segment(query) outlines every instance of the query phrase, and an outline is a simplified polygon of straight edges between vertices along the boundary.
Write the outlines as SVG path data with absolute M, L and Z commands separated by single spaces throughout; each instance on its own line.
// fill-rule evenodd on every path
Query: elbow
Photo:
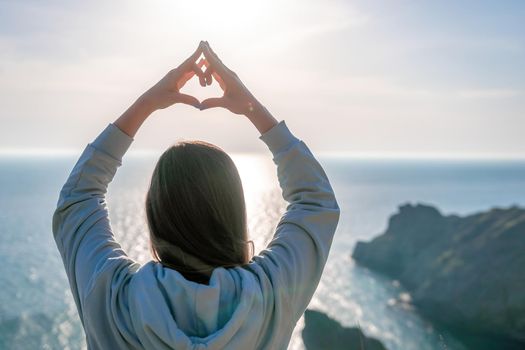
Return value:
M 59 234 L 61 225 L 62 225 L 63 220 L 65 211 L 67 207 L 66 200 L 62 193 L 61 193 L 56 207 L 52 215 L 52 229 L 53 235 L 55 239 L 56 240 Z
M 332 219 L 333 221 L 333 228 L 334 234 L 339 223 L 341 210 L 337 201 L 334 196 L 334 200 L 332 209 L 330 210 Z
M 339 203 L 333 191 L 332 191 L 330 197 L 331 195 L 331 200 L 327 203 L 330 203 L 324 207 L 329 211 L 330 215 L 329 215 L 332 219 L 333 224 L 334 228 L 334 233 L 339 222 L 341 211 L 341 207 L 340 209 Z
M 61 219 L 60 221 L 60 215 L 56 212 L 55 212 L 52 217 L 52 227 L 53 237 L 56 239 L 58 235 Z
M 327 181 L 328 191 L 327 189 L 326 193 L 329 199 L 328 202 L 330 203 L 329 206 L 337 215 L 337 219 L 339 219 L 340 213 L 340 208 L 339 203 L 336 197 L 335 192 L 329 181 Z
M 340 214 L 340 207 L 334 191 L 332 187 L 329 184 L 328 187 L 326 191 L 324 191 L 325 201 L 324 199 L 324 204 L 323 206 L 331 211 L 339 218 Z
M 340 214 L 341 208 L 340 210 L 339 201 L 338 203 L 336 196 L 335 198 L 335 193 L 333 197 L 334 208 L 337 212 L 338 216 L 338 219 Z
M 58 229 L 62 216 L 63 218 L 63 213 L 66 211 L 69 206 L 71 201 L 69 200 L 65 190 L 63 189 L 62 189 L 59 195 L 59 197 L 54 211 L 52 217 L 52 223 L 53 233 L 55 233 Z
M 53 237 L 60 251 L 62 246 L 62 241 L 61 236 L 62 228 L 61 230 L 63 219 L 62 212 L 61 212 L 58 207 L 53 214 L 52 217 L 52 229 Z
M 67 191 L 64 187 L 60 193 L 55 209 L 52 215 L 52 232 L 56 241 L 60 234 L 63 223 L 71 213 L 71 212 L 74 207 L 75 202 L 74 198 L 70 195 L 71 191 Z
M 337 220 L 339 220 L 340 216 L 340 214 L 341 210 L 338 203 L 336 199 L 334 197 L 334 211 L 336 212 Z

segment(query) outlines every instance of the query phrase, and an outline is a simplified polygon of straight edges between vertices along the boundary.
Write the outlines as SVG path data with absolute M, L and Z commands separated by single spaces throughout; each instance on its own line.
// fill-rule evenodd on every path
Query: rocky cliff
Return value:
M 434 207 L 423 205 L 404 205 L 390 219 L 386 232 L 368 243 L 358 242 L 352 256 L 357 263 L 378 271 L 400 281 L 410 291 L 415 307 L 429 318 L 476 341 L 479 335 L 483 344 L 490 338 L 497 344 L 508 344 L 508 348 L 521 347 L 525 342 L 525 210 L 516 207 L 497 209 L 464 217 L 453 215 L 444 216 Z
M 373 338 L 366 337 L 359 328 L 354 327 L 350 328 L 343 327 L 340 323 L 330 318 L 325 314 L 318 311 L 307 309 L 304 314 L 305 326 L 302 332 L 303 342 L 307 350 L 359 350 L 387 350 L 380 341 Z

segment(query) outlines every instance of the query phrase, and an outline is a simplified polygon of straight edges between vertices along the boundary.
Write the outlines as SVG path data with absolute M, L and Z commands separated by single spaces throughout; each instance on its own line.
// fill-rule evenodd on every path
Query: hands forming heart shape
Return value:
M 259 103 L 241 81 L 235 72 L 231 70 L 222 62 L 211 48 L 207 41 L 201 41 L 196 51 L 178 67 L 168 72 L 161 80 L 142 95 L 141 98 L 149 104 L 153 110 L 166 108 L 176 103 L 182 103 L 191 105 L 201 110 L 216 107 L 222 107 L 227 109 L 233 113 L 247 115 L 257 107 Z M 208 98 L 201 102 L 193 96 L 179 92 L 180 90 L 195 74 L 199 79 L 200 85 L 204 87 L 212 84 L 213 78 L 217 81 L 224 93 L 222 97 L 214 98 Z M 197 62 L 201 54 L 205 57 Z

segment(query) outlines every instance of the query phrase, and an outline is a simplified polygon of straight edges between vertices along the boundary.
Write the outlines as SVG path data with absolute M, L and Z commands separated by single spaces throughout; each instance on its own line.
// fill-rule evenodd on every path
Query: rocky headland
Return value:
M 345 328 L 338 322 L 332 319 L 325 314 L 319 311 L 307 309 L 304 315 L 305 326 L 302 332 L 303 342 L 306 350 L 346 350 L 350 349 L 354 350 L 387 350 L 380 341 L 373 338 L 366 337 L 360 329 L 355 327 Z
M 455 333 L 471 349 L 525 349 L 525 210 L 517 207 L 499 208 L 463 217 L 452 215 L 442 215 L 435 207 L 419 204 L 400 206 L 399 212 L 390 217 L 386 232 L 369 242 L 358 242 L 352 256 L 357 263 L 387 275 L 399 281 L 410 292 L 412 301 L 418 311 L 429 319 Z

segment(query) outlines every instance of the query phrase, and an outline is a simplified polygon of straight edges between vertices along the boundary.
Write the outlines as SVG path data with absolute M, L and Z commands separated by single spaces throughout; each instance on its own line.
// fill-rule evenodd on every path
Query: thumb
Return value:
M 184 94 L 179 94 L 179 102 L 182 103 L 194 106 L 194 107 L 199 109 L 201 108 L 200 104 L 201 105 L 198 99 L 190 95 Z
M 226 106 L 226 102 L 223 97 L 219 98 L 209 98 L 202 101 L 201 106 L 201 110 L 217 107 L 227 108 Z

